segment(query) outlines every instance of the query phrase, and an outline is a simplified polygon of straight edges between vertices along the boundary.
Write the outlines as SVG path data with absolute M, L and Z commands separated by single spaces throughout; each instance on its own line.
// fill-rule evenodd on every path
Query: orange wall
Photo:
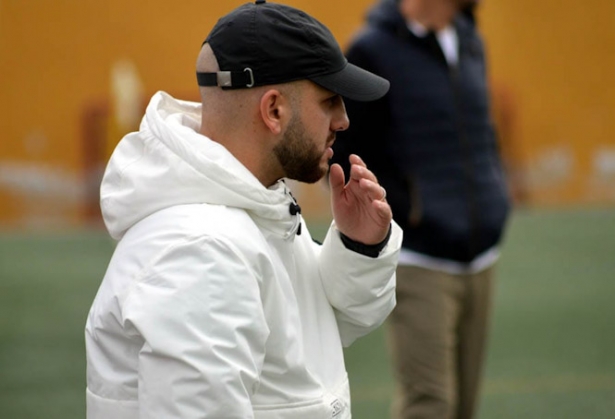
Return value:
M 201 44 L 218 17 L 245 2 L 237 0 L 222 1 L 204 0 L 161 1 L 83 0 L 0 0 L 0 107 L 0 225 L 42 225 L 78 222 L 84 219 L 82 183 L 84 175 L 83 112 L 87 107 L 110 102 L 110 75 L 112 64 L 126 58 L 135 64 L 147 96 L 160 89 L 193 98 L 197 93 L 194 78 L 194 63 Z M 369 1 L 339 0 L 334 8 L 330 7 L 331 2 L 296 0 L 287 3 L 305 10 L 329 25 L 340 40 L 348 39 Z
M 79 112 L 86 99 L 106 96 L 106 77 L 109 48 L 96 48 L 97 41 L 105 38 L 106 24 L 100 17 L 100 7 L 94 1 L 37 1 L 1 0 L 0 5 L 0 54 L 2 58 L 0 84 L 0 203 L 0 220 L 6 222 L 19 220 L 25 211 L 32 215 L 31 220 L 65 219 L 75 214 L 79 191 L 71 177 L 80 167 Z
M 129 60 L 134 64 L 141 79 L 146 97 L 160 89 L 187 98 L 195 98 L 194 61 L 201 43 L 218 17 L 245 1 L 184 0 L 180 1 L 0 0 L 0 225 L 41 225 L 83 222 L 87 216 L 83 184 L 86 168 L 83 122 L 85 109 L 111 103 L 111 68 L 118 60 Z M 615 87 L 611 81 L 615 56 L 615 2 L 595 0 L 581 2 L 569 0 L 515 1 L 484 0 L 481 7 L 479 21 L 488 46 L 498 120 L 504 121 L 503 146 L 508 158 L 511 176 L 528 204 L 615 203 Z M 372 0 L 287 0 L 289 4 L 304 10 L 326 23 L 343 46 L 358 27 Z M 115 142 L 120 133 L 112 123 L 104 124 Z M 322 193 L 310 192 L 315 208 L 323 202 Z
M 516 180 L 527 189 L 529 203 L 536 205 L 580 203 L 615 204 L 615 85 L 613 77 L 615 73 L 615 2 L 606 0 L 590 0 L 582 2 L 569 0 L 521 0 L 509 1 L 485 0 L 481 11 L 480 24 L 488 43 L 491 70 L 494 86 L 504 90 L 514 106 L 515 120 L 512 127 L 515 156 Z

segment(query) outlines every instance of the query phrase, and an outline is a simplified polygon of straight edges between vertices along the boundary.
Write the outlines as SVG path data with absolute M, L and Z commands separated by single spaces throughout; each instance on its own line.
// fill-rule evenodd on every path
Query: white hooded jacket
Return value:
M 199 134 L 201 104 L 176 100 L 161 91 L 152 97 L 139 131 L 126 136 L 116 148 L 107 167 L 101 187 L 101 203 L 104 219 L 111 236 L 119 241 L 86 322 L 87 373 L 87 419 L 187 418 L 328 419 L 350 419 L 350 395 L 342 348 L 380 325 L 395 305 L 395 268 L 401 241 L 401 230 L 393 223 L 391 239 L 376 259 L 346 249 L 333 222 L 322 246 L 312 241 L 305 224 L 298 235 L 301 214 L 292 215 L 288 209 L 294 201 L 283 181 L 267 189 L 221 145 Z

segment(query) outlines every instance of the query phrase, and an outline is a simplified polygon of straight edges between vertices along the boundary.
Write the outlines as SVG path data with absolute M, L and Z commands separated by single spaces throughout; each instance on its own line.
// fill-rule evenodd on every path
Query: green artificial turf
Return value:
M 479 413 L 479 419 L 533 418 L 550 419 L 615 418 L 615 227 L 615 210 L 544 211 L 517 211 L 511 220 L 504 243 L 496 290 L 491 337 Z M 72 232 L 59 235 L 0 234 L 0 419 L 68 419 L 85 417 L 85 364 L 83 329 L 88 310 L 113 249 L 113 244 L 104 232 Z M 383 326 L 345 351 L 351 383 L 354 419 L 386 419 L 393 389 Z M 314 237 L 322 238 L 325 226 L 312 225 Z

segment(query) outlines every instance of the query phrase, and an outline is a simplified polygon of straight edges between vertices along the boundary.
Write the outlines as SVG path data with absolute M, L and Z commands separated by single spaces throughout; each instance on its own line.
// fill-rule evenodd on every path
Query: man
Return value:
M 380 325 L 394 306 L 395 269 L 402 237 L 378 180 L 358 156 L 350 156 L 351 170 L 349 182 L 337 164 L 330 171 L 333 222 L 322 246 L 313 241 L 301 218 L 300 209 L 282 179 L 316 182 L 327 172 L 336 133 L 349 127 L 342 96 L 369 101 L 385 95 L 389 82 L 348 63 L 329 30 L 313 18 L 292 7 L 259 1 L 241 6 L 219 20 L 207 38 L 198 57 L 197 72 L 202 104 L 176 100 L 161 91 L 152 97 L 139 131 L 128 135 L 115 148 L 101 185 L 101 205 L 107 229 L 119 242 L 89 314 L 86 327 L 87 373 L 87 415 L 88 419 L 179 418 L 341 419 L 351 417 L 348 382 L 342 348 Z
M 489 111 L 488 94 L 483 47 L 472 16 L 473 0 L 383 0 L 370 11 L 366 26 L 354 39 L 346 53 L 349 61 L 389 80 L 392 88 L 384 98 L 370 103 L 347 102 L 348 114 L 353 122 L 349 130 L 339 136 L 333 160 L 350 169 L 345 161 L 351 153 L 361 154 L 387 191 L 394 218 L 405 231 L 397 274 L 397 305 L 390 319 L 389 338 L 397 388 L 392 410 L 394 418 L 471 418 L 475 410 L 488 325 L 491 290 L 498 250 L 509 208 L 506 188 Z

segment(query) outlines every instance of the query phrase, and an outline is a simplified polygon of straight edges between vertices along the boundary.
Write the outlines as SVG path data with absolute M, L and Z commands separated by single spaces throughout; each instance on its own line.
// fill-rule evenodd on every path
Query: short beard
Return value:
M 306 133 L 305 127 L 295 114 L 290 120 L 289 125 L 282 141 L 274 147 L 273 151 L 278 161 L 282 167 L 287 178 L 311 184 L 318 182 L 325 175 L 327 170 L 321 167 L 321 162 L 323 154 L 311 140 Z

